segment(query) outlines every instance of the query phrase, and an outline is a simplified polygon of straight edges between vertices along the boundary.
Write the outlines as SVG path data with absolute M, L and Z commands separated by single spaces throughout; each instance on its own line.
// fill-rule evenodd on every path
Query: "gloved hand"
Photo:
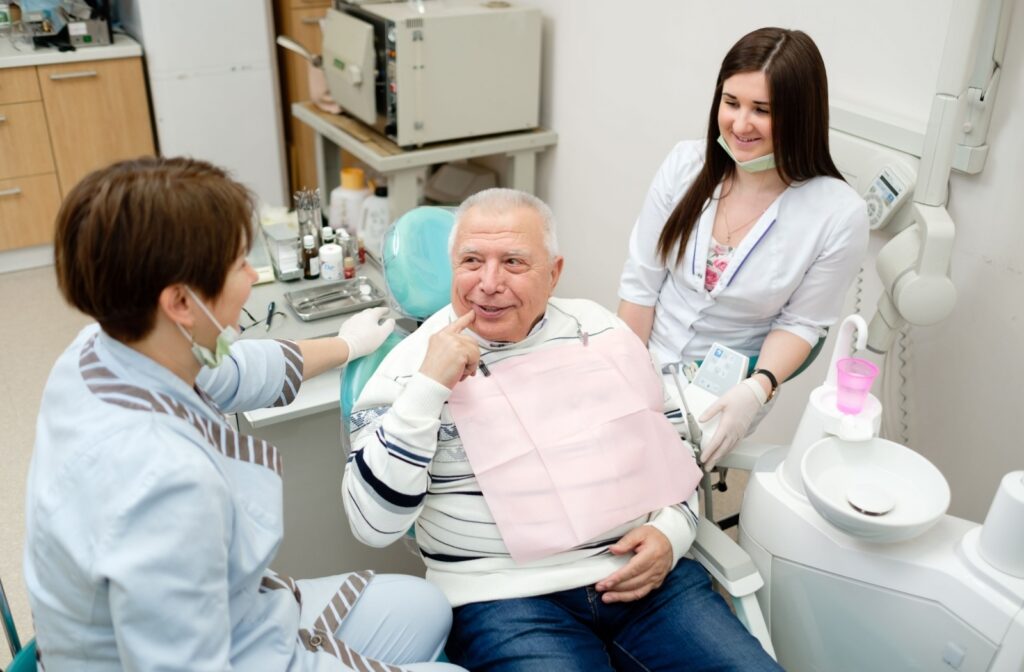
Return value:
M 342 325 L 338 333 L 338 337 L 345 341 L 349 348 L 348 362 L 367 355 L 375 351 L 393 331 L 395 327 L 395 319 L 389 319 L 379 322 L 388 311 L 388 307 L 376 307 L 364 310 L 347 319 Z
M 717 428 L 713 434 L 701 447 L 701 459 L 707 472 L 713 469 L 716 463 L 734 448 L 739 441 L 745 437 L 763 402 L 750 386 L 759 384 L 755 381 L 748 379 L 735 385 L 710 406 L 698 420 L 703 423 L 721 414 Z

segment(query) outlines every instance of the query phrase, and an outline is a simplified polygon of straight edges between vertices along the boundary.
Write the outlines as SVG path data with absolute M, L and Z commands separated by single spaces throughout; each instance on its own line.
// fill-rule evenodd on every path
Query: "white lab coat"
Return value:
M 291 590 L 268 590 L 267 569 L 283 537 L 281 461 L 274 446 L 233 433 L 218 412 L 180 378 L 92 325 L 83 330 L 55 365 L 44 392 L 27 489 L 25 571 L 42 663 L 50 670 L 100 671 L 127 670 L 350 670 L 329 653 L 304 649 L 298 629 L 308 628 L 338 591 L 344 576 L 300 583 L 302 608 Z M 232 347 L 232 357 L 198 382 L 220 408 L 227 412 L 285 404 L 293 398 L 301 381 L 302 359 L 293 343 L 245 340 Z
M 639 305 L 656 307 L 649 347 L 659 363 L 701 360 L 715 340 L 754 358 L 770 330 L 788 330 L 813 345 L 838 318 L 846 292 L 865 255 L 868 239 L 868 221 L 865 202 L 847 183 L 834 178 L 820 177 L 788 187 L 760 218 L 733 253 L 728 267 L 711 293 L 704 290 L 704 275 L 721 185 L 687 241 L 682 263 L 675 265 L 678 246 L 672 250 L 667 267 L 657 256 L 657 241 L 664 224 L 704 164 L 704 143 L 687 140 L 675 146 L 656 173 L 630 237 L 629 252 L 620 281 L 619 298 Z

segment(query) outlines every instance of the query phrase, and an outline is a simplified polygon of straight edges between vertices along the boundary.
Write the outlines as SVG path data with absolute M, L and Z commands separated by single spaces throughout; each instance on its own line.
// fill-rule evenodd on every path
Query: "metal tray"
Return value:
M 385 294 L 366 277 L 360 276 L 351 279 L 319 285 L 315 287 L 296 291 L 285 292 L 284 297 L 294 313 L 305 322 L 357 311 L 370 307 L 382 305 L 386 299 Z

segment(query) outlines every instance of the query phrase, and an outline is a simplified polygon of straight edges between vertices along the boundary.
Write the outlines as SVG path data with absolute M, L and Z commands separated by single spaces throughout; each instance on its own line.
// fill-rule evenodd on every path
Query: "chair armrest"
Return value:
M 751 558 L 742 548 L 720 529 L 704 517 L 699 519 L 696 537 L 691 549 L 694 556 L 731 596 L 740 597 L 753 593 L 762 587 L 764 583 Z
M 763 455 L 775 449 L 789 447 L 781 444 L 772 444 L 741 441 L 734 449 L 729 452 L 717 463 L 716 467 L 740 469 L 746 471 L 752 471 L 757 460 Z

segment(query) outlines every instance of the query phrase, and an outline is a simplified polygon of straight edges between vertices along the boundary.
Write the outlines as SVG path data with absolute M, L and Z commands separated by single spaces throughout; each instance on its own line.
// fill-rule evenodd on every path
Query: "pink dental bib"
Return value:
M 583 544 L 635 518 L 688 499 L 702 476 L 689 450 L 663 414 L 663 387 L 640 340 L 626 329 L 615 329 L 590 338 L 586 347 L 578 340 L 506 360 L 493 366 L 489 377 L 478 374 L 455 385 L 448 405 L 486 501 L 513 560 L 524 564 Z

